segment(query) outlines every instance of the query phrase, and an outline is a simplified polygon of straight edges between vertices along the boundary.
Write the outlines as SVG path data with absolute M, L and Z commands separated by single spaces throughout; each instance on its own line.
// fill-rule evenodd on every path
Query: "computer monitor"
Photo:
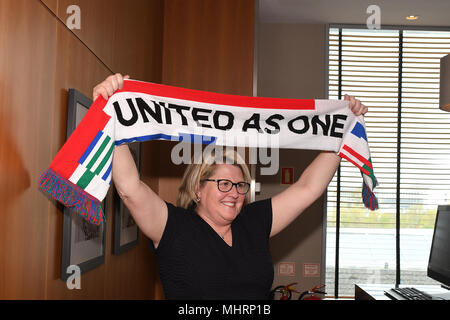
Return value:
M 443 287 L 450 289 L 450 205 L 439 205 L 437 211 L 434 230 L 431 247 L 427 272 L 427 276 L 441 283 Z

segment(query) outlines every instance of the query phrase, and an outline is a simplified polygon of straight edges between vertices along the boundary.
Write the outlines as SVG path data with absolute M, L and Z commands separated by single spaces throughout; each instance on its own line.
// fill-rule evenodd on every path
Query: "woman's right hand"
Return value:
M 108 77 L 102 82 L 93 88 L 93 101 L 95 101 L 99 95 L 103 95 L 102 96 L 106 101 L 116 90 L 124 88 L 123 87 L 124 79 L 130 79 L 129 75 L 123 76 L 119 73 L 115 74 Z

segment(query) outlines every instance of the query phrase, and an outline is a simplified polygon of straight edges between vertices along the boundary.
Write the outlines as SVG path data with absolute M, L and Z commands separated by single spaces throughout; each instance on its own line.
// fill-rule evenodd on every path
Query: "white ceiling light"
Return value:
M 414 15 L 410 15 L 405 18 L 408 20 L 417 20 L 418 18 L 418 16 Z

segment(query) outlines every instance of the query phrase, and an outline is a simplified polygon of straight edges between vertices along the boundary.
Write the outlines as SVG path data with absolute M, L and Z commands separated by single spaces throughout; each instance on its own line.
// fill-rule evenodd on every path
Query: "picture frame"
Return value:
M 88 222 L 72 210 L 64 206 L 63 213 L 63 234 L 62 247 L 61 270 L 61 280 L 65 281 L 72 273 L 67 271 L 69 266 L 75 265 L 79 267 L 81 274 L 85 273 L 103 264 L 105 260 L 105 245 L 106 223 L 97 226 Z M 67 140 L 89 109 L 93 101 L 75 89 L 71 88 L 68 91 Z M 103 212 L 106 212 L 106 201 L 103 201 Z
M 118 194 L 116 189 L 114 187 L 114 209 L 115 213 L 114 218 L 114 236 L 113 255 L 119 255 L 127 251 L 136 246 L 137 246 L 139 237 L 139 229 L 131 214 Z M 128 145 L 139 173 L 140 173 L 141 163 L 140 157 L 141 151 L 141 142 L 133 142 Z

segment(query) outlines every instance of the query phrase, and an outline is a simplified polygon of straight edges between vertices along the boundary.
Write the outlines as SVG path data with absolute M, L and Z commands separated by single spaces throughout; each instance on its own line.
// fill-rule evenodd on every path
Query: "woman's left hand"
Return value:
M 364 115 L 367 113 L 368 109 L 365 105 L 361 103 L 361 101 L 353 97 L 346 94 L 344 97 L 344 100 L 349 101 L 349 107 L 355 115 L 355 116 Z

